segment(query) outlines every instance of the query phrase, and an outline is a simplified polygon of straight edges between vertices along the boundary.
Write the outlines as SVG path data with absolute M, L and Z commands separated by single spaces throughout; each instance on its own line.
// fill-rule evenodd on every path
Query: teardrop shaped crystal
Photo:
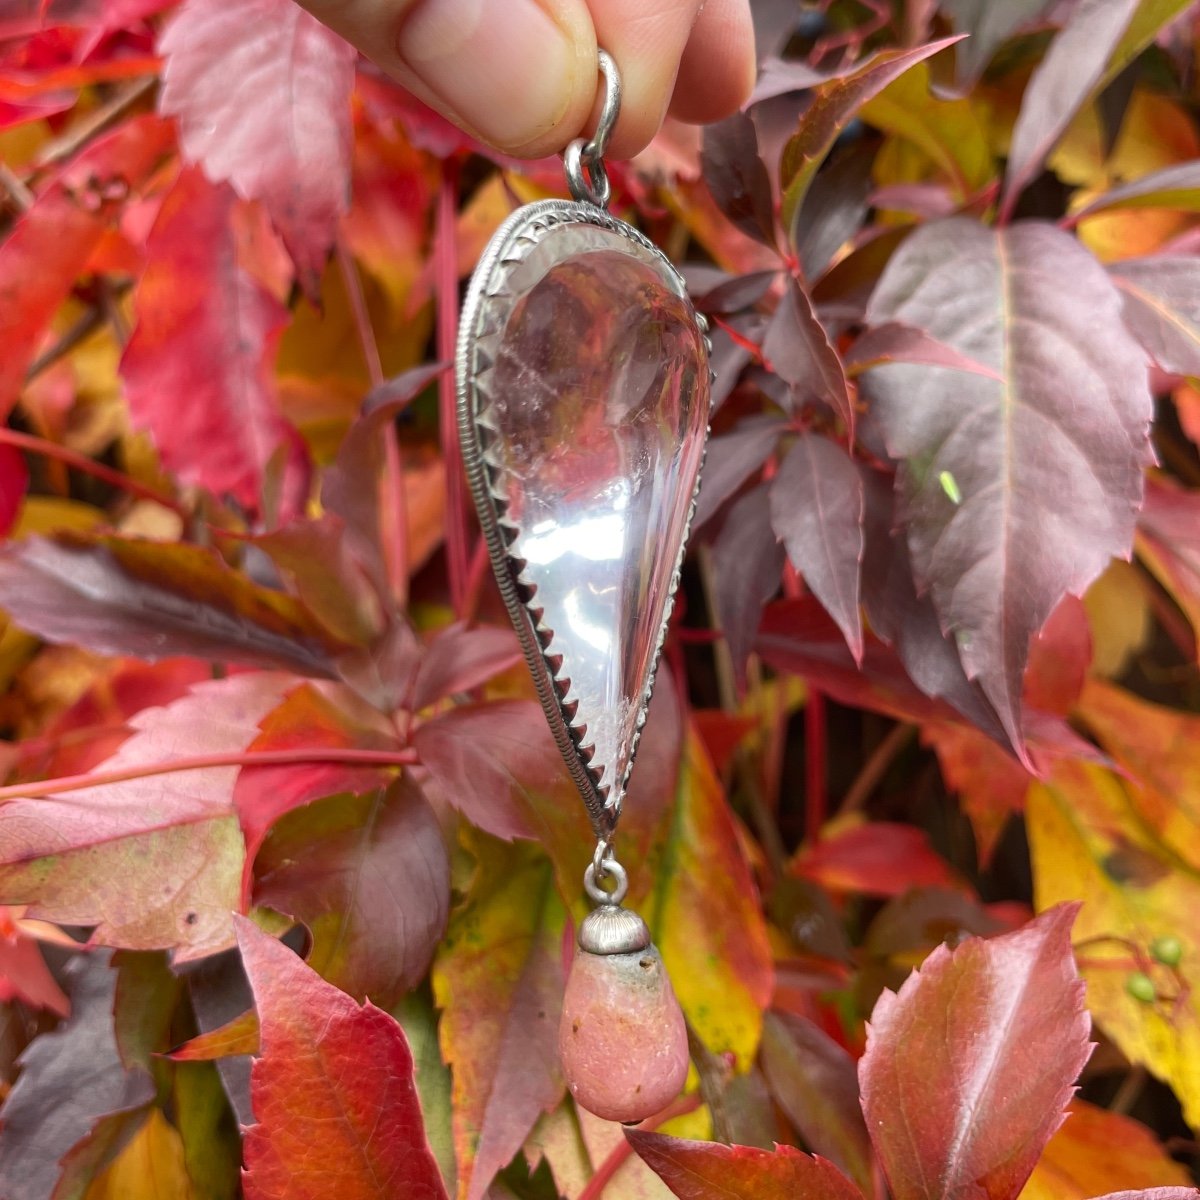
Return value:
M 498 233 L 478 270 L 465 309 L 460 355 L 460 419 L 468 470 L 502 590 L 524 642 L 552 728 L 598 827 L 611 828 L 628 778 L 675 589 L 699 475 L 708 420 L 710 383 L 705 334 L 680 277 L 660 252 L 627 225 L 590 206 L 548 201 L 520 210 Z

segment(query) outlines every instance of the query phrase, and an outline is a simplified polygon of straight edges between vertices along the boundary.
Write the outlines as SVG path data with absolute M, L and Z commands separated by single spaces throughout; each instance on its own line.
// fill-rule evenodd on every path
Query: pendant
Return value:
M 599 840 L 584 885 L 598 906 L 580 926 L 579 948 L 568 982 L 560 1042 L 567 1081 L 580 1104 L 609 1119 L 636 1121 L 657 1111 L 677 1095 L 687 1072 L 686 1029 L 668 979 L 642 919 L 620 907 L 625 877 L 611 847 L 646 713 L 682 563 L 703 457 L 710 403 L 707 327 L 689 301 L 682 277 L 652 242 L 605 210 L 609 189 L 601 155 L 619 109 L 619 81 L 611 58 L 600 54 L 607 88 L 598 133 L 591 143 L 574 142 L 564 157 L 574 199 L 541 201 L 516 210 L 494 235 L 473 277 L 463 309 L 457 358 L 459 432 L 466 472 L 499 587 L 523 648 L 543 710 Z

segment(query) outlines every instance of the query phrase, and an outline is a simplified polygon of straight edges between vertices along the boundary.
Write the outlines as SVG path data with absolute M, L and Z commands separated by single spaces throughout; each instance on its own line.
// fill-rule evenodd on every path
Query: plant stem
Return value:
M 0 788 L 0 802 L 21 798 L 41 798 L 92 787 L 113 785 L 134 780 L 179 772 L 235 766 L 242 767 L 328 762 L 364 765 L 395 766 L 411 765 L 418 761 L 416 751 L 409 749 L 386 751 L 346 748 L 312 749 L 302 750 L 256 751 L 188 757 L 109 772 L 95 772 Z
M 73 350 L 107 322 L 107 314 L 101 305 L 94 304 L 50 347 L 31 364 L 26 373 L 26 383 L 30 382 Z M 125 282 L 112 286 L 110 294 L 112 299 L 119 299 L 128 291 L 131 285 Z
M 629 1141 L 623 1138 L 600 1165 L 579 1195 L 576 1200 L 599 1200 L 605 1189 L 620 1168 L 634 1153 Z M 679 1098 L 650 1121 L 639 1127 L 652 1132 L 674 1118 L 693 1112 L 701 1106 L 702 1100 L 698 1094 Z
M 820 840 L 821 832 L 827 813 L 827 774 L 826 759 L 827 745 L 825 696 L 810 686 L 805 711 L 806 777 L 806 840 L 810 846 L 816 846 Z
M 394 423 L 389 422 L 383 431 L 384 473 L 380 536 L 383 543 L 385 564 L 389 588 L 398 609 L 402 611 L 407 607 L 409 578 L 409 526 L 406 491 L 404 486 L 403 465 L 398 436 Z M 339 237 L 336 248 L 339 265 L 372 390 L 384 386 L 385 378 L 377 343 L 357 268 L 343 241 Z
M 445 371 L 439 379 L 439 410 L 442 448 L 446 474 L 447 502 L 446 540 L 447 564 L 451 603 L 456 616 L 463 614 L 469 568 L 468 531 L 460 447 L 457 435 L 457 411 L 454 373 Z M 458 287 L 456 216 L 458 193 L 458 164 L 449 160 L 444 163 L 438 197 L 434 255 L 437 301 L 437 350 L 440 361 L 453 362 L 457 343 Z
M 861 809 L 881 781 L 895 758 L 911 740 L 916 731 L 914 726 L 902 723 L 894 726 L 872 751 L 848 790 L 840 808 L 840 812 L 852 812 Z
M 130 494 L 155 502 L 176 513 L 186 522 L 190 519 L 190 512 L 179 501 L 114 469 L 93 460 L 83 454 L 43 438 L 0 427 L 0 443 L 7 444 L 56 460 Z
M 58 138 L 48 143 L 37 157 L 37 165 L 41 169 L 70 159 L 82 148 L 116 121 L 157 85 L 158 75 L 149 75 L 133 81 L 119 91 L 105 104 Z

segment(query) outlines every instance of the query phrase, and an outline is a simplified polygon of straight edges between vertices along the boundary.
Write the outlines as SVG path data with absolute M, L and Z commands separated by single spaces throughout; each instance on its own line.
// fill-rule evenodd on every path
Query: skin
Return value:
M 613 55 L 622 76 L 624 103 L 608 153 L 613 158 L 630 158 L 645 148 L 668 114 L 690 123 L 707 123 L 730 115 L 747 99 L 754 81 L 755 62 L 750 0 L 300 0 L 307 9 L 346 38 L 395 79 L 467 132 L 507 154 L 533 158 L 562 150 L 569 141 L 594 129 L 601 85 L 596 66 L 597 45 Z

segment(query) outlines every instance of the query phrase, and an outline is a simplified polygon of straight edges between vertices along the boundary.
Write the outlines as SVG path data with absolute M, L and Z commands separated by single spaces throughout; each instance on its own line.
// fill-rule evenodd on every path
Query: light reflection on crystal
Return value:
M 700 331 L 680 289 L 648 252 L 614 231 L 581 223 L 556 227 L 514 267 L 508 280 L 505 318 L 492 351 L 495 361 L 487 387 L 490 420 L 500 435 L 488 445 L 506 495 L 505 518 L 520 531 L 509 552 L 526 563 L 521 574 L 554 637 L 550 653 L 563 657 L 560 675 L 572 681 L 567 700 L 579 702 L 575 723 L 588 726 L 582 745 L 596 747 L 591 766 L 602 769 L 601 789 L 618 788 L 624 777 L 698 472 L 708 411 L 708 375 Z

